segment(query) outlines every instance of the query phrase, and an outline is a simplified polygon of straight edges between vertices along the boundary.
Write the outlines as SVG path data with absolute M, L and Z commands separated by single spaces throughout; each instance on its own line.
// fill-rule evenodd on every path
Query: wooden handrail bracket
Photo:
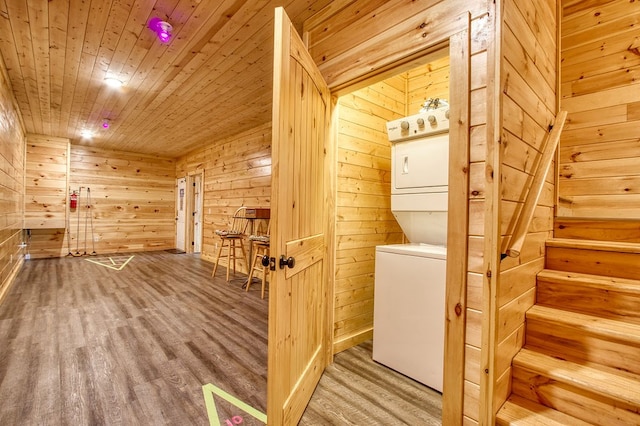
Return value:
M 556 117 L 555 121 L 551 130 L 547 135 L 540 159 L 535 170 L 534 177 L 524 202 L 522 209 L 518 215 L 514 229 L 506 250 L 502 257 L 515 257 L 519 256 L 529 227 L 534 215 L 535 209 L 541 195 L 545 180 L 550 168 L 557 148 L 567 115 L 567 111 L 560 111 Z

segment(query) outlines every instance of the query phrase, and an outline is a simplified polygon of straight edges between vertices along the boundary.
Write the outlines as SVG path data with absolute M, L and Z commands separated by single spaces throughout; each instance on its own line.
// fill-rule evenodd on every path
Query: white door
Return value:
M 176 248 L 180 250 L 186 251 L 185 241 L 186 231 L 186 178 L 177 178 L 176 203 Z

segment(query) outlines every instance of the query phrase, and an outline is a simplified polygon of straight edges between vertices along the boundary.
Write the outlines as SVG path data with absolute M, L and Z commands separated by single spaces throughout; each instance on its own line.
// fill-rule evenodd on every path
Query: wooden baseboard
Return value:
M 351 334 L 343 336 L 338 339 L 334 339 L 333 348 L 333 355 L 355 346 L 365 341 L 373 338 L 373 327 L 369 327 L 369 328 L 361 330 Z

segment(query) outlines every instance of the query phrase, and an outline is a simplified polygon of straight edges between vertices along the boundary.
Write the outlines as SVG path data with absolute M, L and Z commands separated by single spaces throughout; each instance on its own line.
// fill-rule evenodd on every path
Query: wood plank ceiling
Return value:
M 298 29 L 305 20 L 331 2 L 327 0 L 252 1 L 230 0 L 0 0 L 0 48 L 27 132 L 69 138 L 74 143 L 112 149 L 176 157 L 200 146 L 271 120 L 273 7 L 283 5 Z M 173 25 L 173 35 L 170 43 L 162 44 L 147 24 L 154 18 L 159 18 Z M 104 82 L 106 77 L 113 77 L 125 83 L 119 90 L 108 87 Z M 82 139 L 82 130 L 94 131 L 93 139 Z M 106 118 L 110 124 L 108 130 L 101 127 Z

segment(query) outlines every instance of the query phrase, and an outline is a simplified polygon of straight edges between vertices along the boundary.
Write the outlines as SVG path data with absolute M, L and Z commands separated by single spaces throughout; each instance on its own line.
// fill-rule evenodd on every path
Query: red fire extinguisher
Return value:
M 77 208 L 78 195 L 77 194 L 74 190 L 70 196 L 70 209 L 74 209 Z

